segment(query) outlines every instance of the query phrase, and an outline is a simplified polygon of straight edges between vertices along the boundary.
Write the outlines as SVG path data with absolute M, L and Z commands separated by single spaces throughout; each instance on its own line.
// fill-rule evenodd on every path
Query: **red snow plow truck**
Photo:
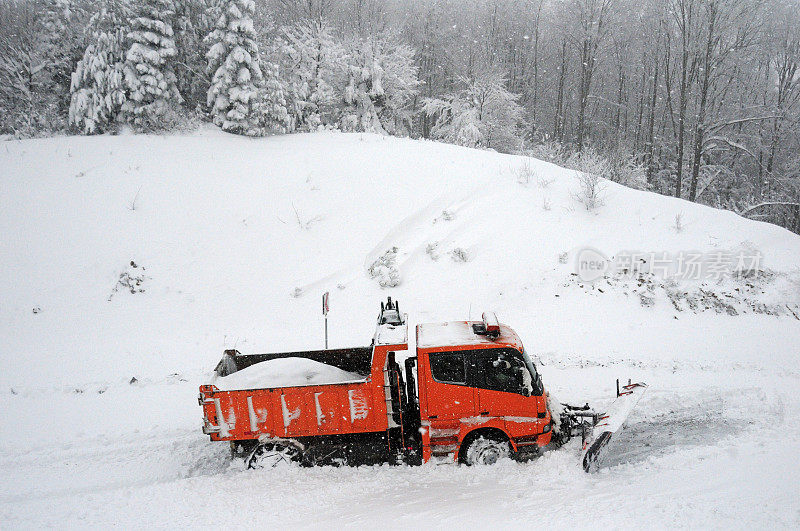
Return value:
M 617 398 L 602 412 L 557 403 L 548 398 L 540 376 L 515 331 L 499 322 L 493 313 L 483 313 L 482 320 L 421 324 L 416 327 L 416 355 L 400 354 L 408 350 L 406 317 L 391 299 L 381 306 L 374 338 L 368 347 L 296 352 L 243 355 L 235 350 L 227 350 L 207 384 L 200 386 L 199 403 L 203 409 L 203 431 L 214 441 L 229 441 L 233 454 L 244 458 L 250 468 L 270 467 L 282 462 L 295 462 L 306 466 L 354 464 L 446 462 L 469 464 L 491 464 L 505 456 L 523 460 L 539 455 L 544 448 L 560 446 L 573 436 L 583 437 L 582 462 L 585 471 L 593 469 L 600 453 L 646 390 L 645 384 L 629 384 L 618 389 Z M 398 361 L 404 355 L 403 368 Z

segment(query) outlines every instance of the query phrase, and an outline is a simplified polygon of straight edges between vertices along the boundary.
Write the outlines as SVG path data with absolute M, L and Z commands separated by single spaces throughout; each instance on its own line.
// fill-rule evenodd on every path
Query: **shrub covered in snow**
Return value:
M 632 188 L 641 189 L 648 189 L 645 166 L 640 162 L 638 157 L 623 150 L 614 150 L 607 156 L 591 147 L 587 147 L 581 152 L 575 152 L 571 154 L 564 160 L 563 165 L 568 168 L 581 172 L 597 175 Z
M 455 247 L 457 248 L 452 249 L 450 253 L 453 261 L 461 263 L 465 263 L 469 261 L 470 257 L 468 251 L 460 247 Z
M 383 288 L 388 287 L 397 287 L 400 283 L 400 279 L 399 272 L 396 265 L 397 247 L 392 247 L 383 254 L 369 266 L 368 273 L 370 277 L 377 280 L 379 285 Z
M 534 177 L 537 177 L 537 172 L 534 171 L 531 165 L 531 159 L 526 157 L 519 166 L 516 167 L 513 171 L 519 184 L 528 185 L 532 181 Z
M 632 188 L 643 190 L 648 188 L 647 175 L 645 166 L 638 157 L 622 150 L 615 150 L 609 158 L 609 179 Z
M 146 289 L 141 285 L 151 278 L 144 273 L 146 268 L 137 264 L 133 261 L 130 261 L 129 265 L 119 276 L 107 300 L 111 301 L 115 294 L 121 291 L 133 294 L 144 293 Z
M 584 173 L 576 172 L 579 184 L 579 188 L 574 195 L 577 201 L 581 203 L 588 211 L 593 211 L 603 205 L 602 193 L 603 187 L 600 176 L 594 173 Z
M 568 157 L 569 148 L 558 142 L 549 140 L 544 142 L 530 146 L 523 152 L 527 156 L 562 166 Z
M 586 147 L 582 152 L 574 152 L 569 155 L 564 162 L 564 166 L 575 171 L 585 173 L 592 174 L 608 178 L 610 171 L 610 163 L 604 156 L 591 147 Z

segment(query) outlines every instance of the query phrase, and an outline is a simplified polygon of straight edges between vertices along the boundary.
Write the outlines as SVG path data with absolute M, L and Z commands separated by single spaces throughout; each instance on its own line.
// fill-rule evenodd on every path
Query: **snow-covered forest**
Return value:
M 207 120 L 234 134 L 261 136 L 324 128 L 425 138 L 531 156 L 603 176 L 626 185 L 728 209 L 800 232 L 800 10 L 795 0 L 319 0 L 0 0 L 0 134 L 26 138 L 68 133 L 95 134 L 135 131 L 186 131 Z

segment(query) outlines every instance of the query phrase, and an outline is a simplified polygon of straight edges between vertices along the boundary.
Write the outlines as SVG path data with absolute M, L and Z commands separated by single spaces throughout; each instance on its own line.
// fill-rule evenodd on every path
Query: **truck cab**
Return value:
M 552 425 L 541 378 L 516 333 L 508 326 L 499 324 L 493 313 L 485 313 L 482 321 L 463 321 L 423 324 L 417 325 L 417 368 L 423 461 L 455 461 L 466 463 L 491 461 L 506 455 L 536 455 L 540 448 L 550 443 Z M 475 446 L 479 455 L 470 455 L 470 448 Z

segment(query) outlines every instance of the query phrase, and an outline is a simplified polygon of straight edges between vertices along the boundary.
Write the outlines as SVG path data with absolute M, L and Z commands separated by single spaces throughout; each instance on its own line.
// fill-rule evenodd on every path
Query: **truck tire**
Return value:
M 302 465 L 310 467 L 315 466 L 330 466 L 337 467 L 346 466 L 348 463 L 347 454 L 348 456 L 347 448 L 342 445 L 313 445 L 304 452 Z
M 510 457 L 512 453 L 510 443 L 506 440 L 480 435 L 472 440 L 466 447 L 464 455 L 464 463 L 468 465 L 490 465 L 494 464 L 501 459 Z
M 234 441 L 230 441 L 230 453 L 232 459 L 247 459 L 252 453 L 258 442 L 257 440 L 238 440 Z
M 257 444 L 250 455 L 246 460 L 247 468 L 252 469 L 271 468 L 290 465 L 299 465 L 303 457 L 301 449 L 290 441 L 269 441 Z

